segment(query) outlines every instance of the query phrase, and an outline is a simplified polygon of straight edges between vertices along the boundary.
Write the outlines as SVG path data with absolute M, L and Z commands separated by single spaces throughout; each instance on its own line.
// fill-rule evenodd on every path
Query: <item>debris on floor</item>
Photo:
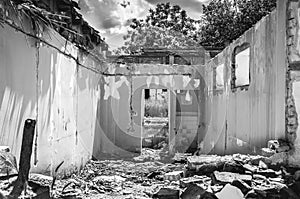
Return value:
M 224 156 L 208 155 L 193 156 L 190 154 L 176 154 L 173 158 L 169 158 L 170 162 L 166 162 L 160 155 L 163 154 L 162 150 L 145 149 L 141 156 L 130 160 L 107 160 L 95 161 L 91 160 L 78 174 L 74 174 L 68 178 L 56 180 L 53 186 L 53 178 L 39 174 L 30 174 L 26 194 L 26 196 L 36 198 L 72 198 L 135 199 L 153 198 L 162 199 L 191 199 L 196 198 L 217 199 L 223 199 L 230 198 L 234 199 L 247 198 L 300 198 L 300 172 L 293 168 L 288 168 L 283 165 L 273 164 L 270 157 L 245 155 L 237 154 Z M 1 191 L 4 195 L 10 192 L 12 183 L 16 180 L 16 177 L 0 180 L 0 187 Z

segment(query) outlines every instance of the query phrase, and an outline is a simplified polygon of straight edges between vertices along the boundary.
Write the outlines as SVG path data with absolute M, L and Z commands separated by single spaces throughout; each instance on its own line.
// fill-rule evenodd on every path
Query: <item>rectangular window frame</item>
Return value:
M 239 89 L 242 90 L 248 90 L 249 87 L 251 83 L 251 51 L 251 47 L 249 43 L 245 43 L 241 45 L 236 47 L 235 48 L 232 54 L 232 63 L 231 80 L 231 89 L 234 93 L 235 92 Z M 249 48 L 249 83 L 244 85 L 238 85 L 237 87 L 236 82 L 237 79 L 236 74 L 236 65 L 235 61 L 236 55 L 245 50 L 247 49 Z
M 213 69 L 213 85 L 214 95 L 218 95 L 223 93 L 224 91 L 225 86 L 224 71 L 225 67 L 225 63 L 221 63 L 219 64 L 215 67 Z M 218 72 L 218 68 L 220 68 L 221 66 L 222 70 L 223 70 L 221 75 L 222 75 L 221 80 L 222 82 L 221 81 L 221 86 L 219 86 L 217 85 L 218 81 L 217 80 Z

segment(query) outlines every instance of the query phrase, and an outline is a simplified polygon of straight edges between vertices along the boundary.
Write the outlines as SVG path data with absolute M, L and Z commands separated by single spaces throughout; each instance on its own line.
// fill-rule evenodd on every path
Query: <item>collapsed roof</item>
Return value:
M 40 22 L 52 28 L 56 31 L 63 37 L 68 40 L 80 47 L 87 50 L 92 50 L 103 51 L 108 49 L 108 45 L 100 35 L 98 31 L 89 25 L 87 21 L 84 20 L 82 15 L 77 11 L 80 9 L 77 1 L 71 0 L 5 0 L 0 2 L 0 17 L 7 17 L 7 10 L 12 9 L 19 12 L 22 12 L 36 21 Z

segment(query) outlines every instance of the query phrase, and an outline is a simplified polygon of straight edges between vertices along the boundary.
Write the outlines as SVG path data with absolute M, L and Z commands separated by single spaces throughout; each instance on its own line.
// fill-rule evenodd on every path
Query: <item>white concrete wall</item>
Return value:
M 39 48 L 35 48 L 35 40 L 21 33 L 6 25 L 0 28 L 0 130 L 0 144 L 10 146 L 14 154 L 19 158 L 24 121 L 28 118 L 36 119 L 37 121 L 32 159 L 32 171 L 50 174 L 60 162 L 65 161 L 60 170 L 61 173 L 67 174 L 78 169 L 86 163 L 92 156 L 94 135 L 97 125 L 96 112 L 100 95 L 100 89 L 99 85 L 100 75 L 80 66 L 73 60 L 60 53 L 55 49 L 42 43 Z M 47 41 L 59 49 L 79 59 L 82 64 L 91 67 L 101 67 L 101 64 L 99 64 L 90 57 L 81 54 L 79 50 L 72 44 L 68 42 L 53 30 L 45 30 L 43 38 Z M 30 30 L 30 26 L 25 28 Z

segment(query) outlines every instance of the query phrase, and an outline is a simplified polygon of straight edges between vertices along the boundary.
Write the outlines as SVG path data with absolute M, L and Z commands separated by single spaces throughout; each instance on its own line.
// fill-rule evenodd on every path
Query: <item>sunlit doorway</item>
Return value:
M 153 149 L 168 149 L 169 139 L 169 95 L 167 89 L 144 89 L 144 96 L 143 98 L 144 102 L 144 106 L 142 122 L 143 128 L 141 138 L 142 148 Z

